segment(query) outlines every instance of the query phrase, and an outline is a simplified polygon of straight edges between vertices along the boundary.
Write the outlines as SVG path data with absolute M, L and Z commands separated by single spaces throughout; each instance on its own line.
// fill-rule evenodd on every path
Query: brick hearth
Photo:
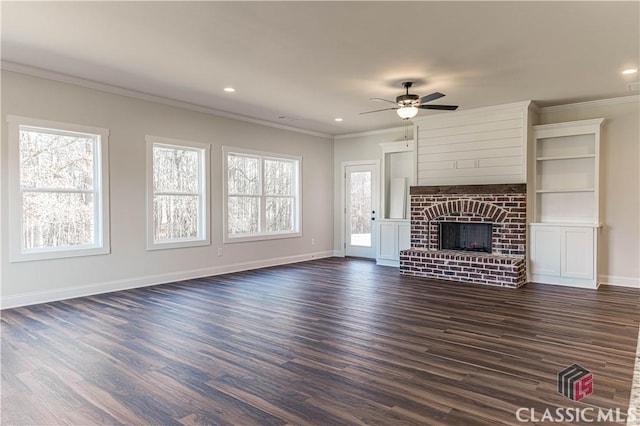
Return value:
M 411 188 L 411 249 L 403 250 L 400 255 L 400 270 L 402 274 L 490 285 L 518 287 L 526 283 L 526 262 L 525 258 L 526 238 L 526 186 L 522 184 L 504 185 L 424 186 Z M 438 250 L 439 238 L 439 222 L 451 222 L 476 223 L 492 223 L 492 254 L 444 250 Z

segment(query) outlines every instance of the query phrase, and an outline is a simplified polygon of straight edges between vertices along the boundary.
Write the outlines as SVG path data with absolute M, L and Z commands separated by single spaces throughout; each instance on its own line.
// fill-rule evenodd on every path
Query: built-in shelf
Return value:
M 536 190 L 536 193 L 560 193 L 581 192 L 593 192 L 596 190 L 593 188 L 559 188 L 557 189 L 540 189 Z
M 586 154 L 582 155 L 569 155 L 559 156 L 539 157 L 538 156 L 537 161 L 544 161 L 565 160 L 578 159 L 591 158 L 595 158 L 595 154 Z

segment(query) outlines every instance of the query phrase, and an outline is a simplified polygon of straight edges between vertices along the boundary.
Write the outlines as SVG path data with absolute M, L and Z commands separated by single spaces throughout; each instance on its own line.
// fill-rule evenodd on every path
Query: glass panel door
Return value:
M 346 166 L 345 171 L 345 215 L 346 233 L 345 255 L 351 256 L 375 258 L 375 238 L 376 234 L 375 221 L 378 199 L 378 188 L 377 163 L 360 165 Z

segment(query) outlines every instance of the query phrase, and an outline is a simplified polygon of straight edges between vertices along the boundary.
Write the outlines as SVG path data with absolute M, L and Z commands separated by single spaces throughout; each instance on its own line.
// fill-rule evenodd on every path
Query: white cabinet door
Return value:
M 396 242 L 397 235 L 396 234 L 397 225 L 393 222 L 381 222 L 379 224 L 379 241 L 378 258 L 392 260 L 397 260 L 398 256 Z
M 535 282 L 590 288 L 598 288 L 596 264 L 597 254 L 596 248 L 598 227 L 586 226 L 532 224 L 530 228 L 531 254 L 530 258 L 531 280 Z
M 410 248 L 410 220 L 397 220 L 383 219 L 378 221 L 378 235 L 377 264 L 387 266 L 399 267 L 400 251 L 406 249 Z
M 410 231 L 411 227 L 409 222 L 405 222 L 407 223 L 402 223 L 398 224 L 398 256 L 400 251 L 405 250 L 411 248 L 411 242 Z
M 531 227 L 531 268 L 533 274 L 559 276 L 561 273 L 561 266 L 560 268 L 561 258 L 560 252 L 561 246 L 561 229 L 557 227 Z
M 593 228 L 587 228 L 573 227 L 571 228 L 563 228 L 563 244 L 561 264 L 562 268 L 561 275 L 565 277 L 570 277 L 584 279 L 594 279 L 594 249 Z

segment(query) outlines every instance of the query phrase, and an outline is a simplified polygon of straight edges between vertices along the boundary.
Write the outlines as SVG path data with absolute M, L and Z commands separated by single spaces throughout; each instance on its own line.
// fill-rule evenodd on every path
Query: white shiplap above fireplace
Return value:
M 445 113 L 417 118 L 413 120 L 416 126 L 417 142 L 417 185 L 499 184 L 504 183 L 525 183 L 527 176 L 527 143 L 531 124 L 531 101 L 521 102 L 478 109 Z

